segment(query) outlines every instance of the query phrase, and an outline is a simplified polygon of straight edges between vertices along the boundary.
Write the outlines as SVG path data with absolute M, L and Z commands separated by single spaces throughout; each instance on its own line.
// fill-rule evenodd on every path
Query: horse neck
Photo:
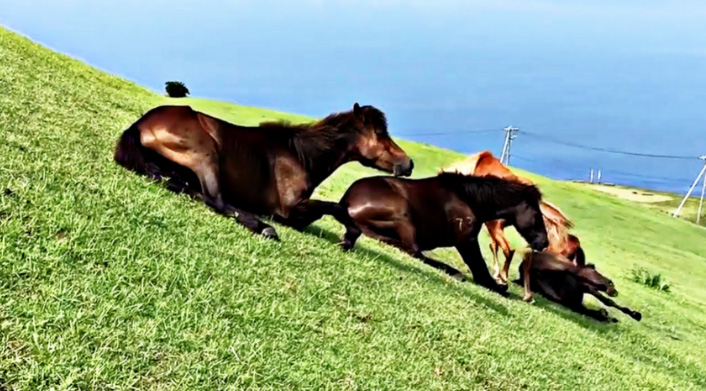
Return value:
M 317 139 L 315 143 L 308 145 L 303 145 L 308 142 L 311 143 L 313 139 L 304 133 L 293 136 L 292 141 L 294 146 L 293 150 L 304 170 L 307 176 L 307 183 L 312 190 L 327 178 L 339 167 L 349 161 L 351 156 L 348 145 L 343 145 L 346 137 L 336 133 L 336 131 L 331 129 L 321 130 L 333 133 L 323 141 Z
M 518 211 L 517 209 L 520 204 L 508 202 L 504 203 L 498 198 L 494 199 L 492 203 L 490 203 L 485 200 L 480 200 L 476 198 L 466 199 L 466 201 L 473 211 L 475 216 L 482 222 L 484 223 L 488 221 L 499 220 L 513 220 Z

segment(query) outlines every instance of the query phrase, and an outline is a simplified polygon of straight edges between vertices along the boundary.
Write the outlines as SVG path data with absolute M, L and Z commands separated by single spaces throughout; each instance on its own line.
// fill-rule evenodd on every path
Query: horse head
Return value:
M 588 264 L 580 269 L 577 274 L 583 283 L 593 286 L 597 290 L 603 292 L 612 297 L 619 295 L 613 283 L 610 279 L 598 272 L 593 264 Z
M 384 114 L 374 106 L 361 106 L 356 102 L 352 113 L 355 118 L 352 122 L 355 127 L 357 136 L 352 145 L 352 153 L 364 166 L 376 168 L 393 174 L 397 176 L 410 176 L 414 166 L 413 162 L 407 155 L 392 139 L 388 133 L 386 120 Z

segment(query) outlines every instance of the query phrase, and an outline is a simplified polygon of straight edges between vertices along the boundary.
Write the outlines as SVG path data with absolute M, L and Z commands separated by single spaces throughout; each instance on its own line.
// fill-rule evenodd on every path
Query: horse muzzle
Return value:
M 395 163 L 393 167 L 393 176 L 410 176 L 412 173 L 414 167 L 414 163 L 411 159 L 407 159 L 407 160 L 400 162 Z

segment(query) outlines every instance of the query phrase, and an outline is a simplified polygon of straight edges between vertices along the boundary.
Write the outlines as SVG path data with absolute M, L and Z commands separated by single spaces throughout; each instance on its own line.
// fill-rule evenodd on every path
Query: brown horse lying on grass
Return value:
M 642 317 L 641 313 L 618 305 L 612 300 L 602 295 L 601 291 L 612 297 L 618 296 L 612 281 L 597 271 L 593 265 L 589 264 L 583 267 L 575 265 L 567 259 L 545 251 L 531 256 L 530 276 L 531 289 L 539 293 L 547 298 L 575 311 L 601 321 L 610 321 L 617 322 L 616 318 L 611 318 L 606 310 L 594 310 L 586 308 L 583 304 L 583 294 L 590 294 L 607 306 L 615 307 L 639 322 Z M 514 282 L 523 284 L 525 273 L 524 263 L 528 260 L 527 255 L 520 268 L 520 279 Z
M 346 225 L 346 232 L 342 243 L 343 249 L 351 249 L 362 233 L 398 247 L 427 264 L 442 270 L 458 279 L 463 277 L 458 270 L 425 256 L 422 251 L 443 247 L 455 246 L 472 273 L 476 282 L 494 291 L 505 292 L 508 285 L 500 285 L 491 276 L 479 248 L 478 235 L 484 222 L 501 218 L 514 225 L 535 251 L 541 251 L 548 246 L 547 233 L 542 219 L 539 204 L 542 196 L 536 187 L 491 177 L 482 178 L 451 173 L 442 173 L 435 177 L 415 180 L 387 177 L 372 177 L 359 180 L 349 187 L 339 204 L 346 209 L 351 220 Z M 525 288 L 525 300 L 531 299 L 528 279 Z
M 568 234 L 567 230 L 572 228 L 573 224 L 558 207 L 542 199 L 540 206 L 549 237 L 549 251 L 566 257 L 581 265 L 585 263 L 585 258 L 577 237 Z M 488 151 L 483 151 L 443 169 L 444 172 L 456 172 L 461 174 L 485 177 L 489 176 L 496 177 L 529 185 L 533 184 L 531 180 L 516 175 L 505 166 Z M 503 232 L 508 224 L 501 219 L 485 222 L 485 224 L 491 239 L 490 247 L 494 263 L 494 278 L 500 282 L 506 283 L 508 279 L 509 268 L 515 252 Z M 504 268 L 500 269 L 498 255 L 498 248 L 502 248 L 505 258 Z
M 336 203 L 308 199 L 315 188 L 342 164 L 353 161 L 397 175 L 408 176 L 412 172 L 413 162 L 388 134 L 386 119 L 381 111 L 371 106 L 360 106 L 356 103 L 352 111 L 331 115 L 317 122 L 306 125 L 291 125 L 283 123 L 265 123 L 258 127 L 247 127 L 235 125 L 194 110 L 187 106 L 162 106 L 151 110 L 126 130 L 118 142 L 114 158 L 121 166 L 158 180 L 166 177 L 169 190 L 196 195 L 201 194 L 204 202 L 220 214 L 235 216 L 236 220 L 252 231 L 277 240 L 277 234 L 273 228 L 259 219 L 257 215 L 275 216 L 275 220 L 301 230 L 325 214 L 336 215 L 340 209 Z

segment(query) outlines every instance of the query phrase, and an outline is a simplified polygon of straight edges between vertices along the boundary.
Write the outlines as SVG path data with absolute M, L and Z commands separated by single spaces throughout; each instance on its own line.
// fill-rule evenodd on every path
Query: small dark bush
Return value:
M 670 283 L 665 280 L 660 273 L 653 273 L 644 268 L 636 267 L 631 270 L 631 279 L 635 282 L 639 283 L 653 289 L 666 292 L 670 292 Z
M 166 91 L 169 97 L 175 98 L 179 98 L 186 97 L 190 93 L 188 89 L 183 82 L 175 81 L 169 81 L 165 83 L 166 87 Z

